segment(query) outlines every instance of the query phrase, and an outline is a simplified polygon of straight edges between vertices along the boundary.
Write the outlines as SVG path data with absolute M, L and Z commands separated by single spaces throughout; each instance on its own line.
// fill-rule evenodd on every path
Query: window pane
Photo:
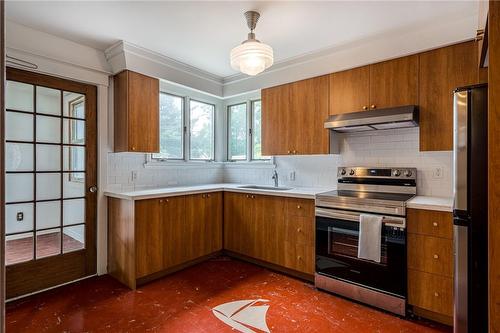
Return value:
M 252 104 L 253 115 L 252 124 L 253 133 L 252 138 L 253 138 L 252 147 L 253 152 L 252 153 L 253 159 L 269 159 L 269 156 L 262 156 L 261 145 L 261 101 L 259 100 L 257 101 L 253 101 Z
M 190 101 L 190 159 L 212 160 L 214 156 L 214 113 L 215 109 L 214 105 L 204 103 L 196 101 Z
M 163 93 L 160 93 L 160 153 L 156 154 L 153 154 L 153 158 L 183 159 L 183 98 Z
M 229 121 L 230 119 L 229 128 L 229 160 L 246 160 L 247 150 L 247 116 L 246 103 L 243 104 L 235 105 L 229 107 Z

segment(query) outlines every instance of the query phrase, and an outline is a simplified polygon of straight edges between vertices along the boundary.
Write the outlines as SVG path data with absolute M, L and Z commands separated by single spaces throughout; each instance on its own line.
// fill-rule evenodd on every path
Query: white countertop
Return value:
M 449 212 L 453 211 L 453 197 L 443 197 L 421 196 L 416 196 L 407 202 L 407 208 L 431 210 Z
M 244 193 L 262 194 L 269 195 L 300 198 L 310 199 L 314 199 L 316 194 L 332 190 L 332 188 L 297 187 L 295 187 L 289 190 L 282 190 L 278 191 L 274 190 L 256 189 L 241 188 L 241 186 L 245 186 L 249 184 L 220 183 L 222 184 L 211 184 L 176 187 L 170 187 L 124 192 L 105 191 L 104 195 L 111 197 L 128 200 L 139 200 L 163 197 L 185 195 L 210 192 L 225 191 Z

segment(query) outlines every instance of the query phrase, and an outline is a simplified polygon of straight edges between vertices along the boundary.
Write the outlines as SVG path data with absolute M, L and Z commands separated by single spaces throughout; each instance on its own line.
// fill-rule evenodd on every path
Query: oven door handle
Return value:
M 350 221 L 359 223 L 360 213 L 356 213 L 348 211 L 336 210 L 329 209 L 317 207 L 315 209 L 315 215 L 321 217 Z M 406 220 L 404 217 L 382 216 L 382 221 L 386 226 L 390 226 L 402 228 L 406 228 Z M 373 215 L 379 215 L 377 214 L 370 214 Z

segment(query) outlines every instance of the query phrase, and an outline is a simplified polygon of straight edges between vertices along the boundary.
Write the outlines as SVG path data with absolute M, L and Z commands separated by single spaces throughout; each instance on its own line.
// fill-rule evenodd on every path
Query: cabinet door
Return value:
M 329 97 L 329 75 L 319 77 L 300 81 L 292 83 L 290 89 L 290 95 L 291 107 L 288 113 L 288 121 L 285 126 L 288 149 L 294 154 L 302 155 L 313 154 L 329 154 L 329 130 L 324 128 L 324 123 L 328 117 Z
M 281 197 L 259 195 L 254 205 L 254 209 L 255 213 L 253 219 L 256 226 L 256 247 L 257 257 L 262 260 L 278 265 L 282 265 L 284 256 L 283 254 L 284 240 L 284 211 L 285 207 L 283 198 Z
M 420 151 L 430 151 L 453 150 L 453 90 L 458 87 L 474 84 L 478 81 L 478 72 L 476 46 L 476 42 L 468 42 L 434 50 L 420 54 L 419 102 Z
M 418 55 L 414 55 L 370 65 L 370 109 L 377 108 L 385 108 L 409 105 L 418 105 L 418 84 L 419 62 Z
M 160 203 L 162 206 L 162 217 L 163 229 L 162 229 L 164 241 L 163 246 L 163 260 L 164 268 L 170 268 L 180 264 L 188 260 L 188 256 L 186 250 L 190 240 L 189 234 L 185 222 L 185 197 L 182 196 L 161 199 Z
M 222 250 L 222 233 L 223 217 L 223 213 L 222 206 L 223 208 L 222 192 L 218 192 L 216 193 L 208 193 L 206 197 L 205 214 L 207 221 L 205 232 L 209 239 L 209 242 L 205 251 L 205 254 L 209 254 L 218 251 Z
M 224 192 L 224 248 L 228 250 L 240 253 L 244 253 L 248 235 L 244 235 L 245 224 L 249 223 L 244 221 L 247 219 L 245 205 L 245 204 L 249 205 L 244 194 L 238 193 Z
M 330 75 L 330 89 L 329 114 L 333 115 L 341 114 L 367 110 L 370 104 L 369 98 L 370 88 L 369 90 L 370 74 L 369 66 L 366 66 L 335 73 Z
M 150 200 L 144 200 L 136 201 L 135 206 L 135 246 L 136 278 L 138 278 L 163 270 L 164 238 L 162 215 L 162 199 L 152 199 Z
M 150 77 L 131 71 L 125 70 L 114 76 L 114 115 L 115 119 L 114 138 L 115 151 L 148 152 L 159 152 L 159 80 L 155 78 Z
M 448 316 L 453 316 L 453 280 L 442 276 L 418 271 L 413 270 L 409 270 L 408 275 L 408 303 L 430 311 L 436 312 Z
M 283 85 L 274 87 L 261 90 L 262 112 L 262 155 L 268 156 L 279 155 L 284 155 L 288 154 L 287 137 L 286 125 L 288 120 L 290 109 L 290 85 Z

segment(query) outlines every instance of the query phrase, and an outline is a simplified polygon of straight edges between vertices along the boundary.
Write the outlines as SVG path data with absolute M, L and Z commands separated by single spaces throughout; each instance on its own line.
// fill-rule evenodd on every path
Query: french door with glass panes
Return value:
M 5 92 L 5 205 L 5 240 L 6 296 L 10 298 L 33 292 L 91 275 L 96 273 L 96 149 L 96 87 L 89 85 L 16 69 L 8 68 Z

